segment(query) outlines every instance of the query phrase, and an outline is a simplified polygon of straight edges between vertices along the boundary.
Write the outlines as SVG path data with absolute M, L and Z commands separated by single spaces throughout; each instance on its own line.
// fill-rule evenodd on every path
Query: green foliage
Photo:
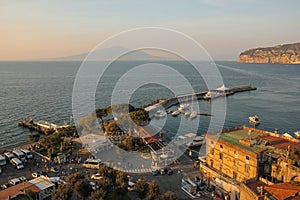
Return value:
M 139 198 L 144 199 L 146 197 L 148 190 L 148 184 L 145 178 L 141 178 L 143 179 L 139 179 L 134 186 L 135 190 L 137 193 L 139 197 Z
M 44 131 L 45 135 L 50 135 L 54 133 L 56 131 L 52 128 L 48 129 L 47 129 Z
M 82 199 L 82 200 L 86 199 L 86 197 L 90 196 L 90 195 L 92 191 L 92 189 L 90 185 L 89 184 L 88 180 L 85 179 L 81 179 L 76 182 L 75 182 L 74 186 L 74 190 L 78 198 L 78 199 Z
M 78 182 L 80 180 L 81 180 L 85 179 L 84 175 L 81 173 L 75 173 L 67 177 L 67 182 L 70 186 L 71 188 L 75 188 L 74 187 L 77 181 Z
M 90 200 L 104 200 L 105 196 L 106 198 L 107 193 L 104 189 L 100 188 L 96 190 L 91 193 L 91 195 Z
M 65 127 L 59 128 L 58 127 L 57 132 L 60 137 L 79 137 L 76 127 L 77 126 L 69 126 Z
M 160 190 L 158 185 L 156 181 L 154 180 L 149 184 L 148 188 L 147 199 L 150 200 L 154 200 L 159 199 L 160 194 Z
M 36 133 L 37 134 L 30 134 L 29 137 L 29 141 L 34 142 L 38 142 L 40 138 L 40 134 Z
M 52 191 L 51 199 L 54 200 L 67 200 L 71 199 L 72 193 L 72 191 L 69 185 L 59 185 L 58 188 Z
M 138 109 L 133 110 L 135 111 L 130 112 L 130 116 L 134 123 L 140 126 L 143 126 L 148 124 L 150 120 L 149 113 L 143 109 L 142 108 L 138 108 Z
M 142 138 L 130 136 L 127 136 L 125 140 L 120 144 L 118 146 L 123 149 L 129 151 L 139 151 L 141 152 L 148 151 L 148 148 L 144 143 L 142 139 Z
M 160 195 L 160 198 L 158 199 L 163 200 L 177 200 L 177 199 L 173 193 L 169 191 L 165 192 L 164 194 Z
M 111 135 L 116 135 L 116 133 L 123 132 L 119 127 L 115 121 L 111 122 L 107 125 L 105 127 L 104 125 L 104 129 L 106 133 L 106 134 Z

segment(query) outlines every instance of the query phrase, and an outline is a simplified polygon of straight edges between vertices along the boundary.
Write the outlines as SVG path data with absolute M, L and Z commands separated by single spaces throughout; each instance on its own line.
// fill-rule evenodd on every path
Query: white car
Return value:
M 22 176 L 18 177 L 18 179 L 22 182 L 23 182 L 27 181 L 26 177 Z
M 98 174 L 93 174 L 91 177 L 91 179 L 99 180 L 103 178 L 103 176 L 101 174 L 97 173 Z
M 92 182 L 89 183 L 93 190 L 99 189 L 99 185 L 98 185 L 94 182 L 90 181 Z

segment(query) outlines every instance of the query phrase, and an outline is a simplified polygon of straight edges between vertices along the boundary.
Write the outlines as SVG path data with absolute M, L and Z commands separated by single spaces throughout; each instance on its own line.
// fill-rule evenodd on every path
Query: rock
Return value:
M 247 50 L 241 53 L 238 59 L 239 64 L 240 63 L 269 63 L 274 64 L 278 63 L 283 64 L 300 64 L 300 43 L 297 43 L 293 44 L 289 44 L 279 45 L 272 47 L 258 48 Z

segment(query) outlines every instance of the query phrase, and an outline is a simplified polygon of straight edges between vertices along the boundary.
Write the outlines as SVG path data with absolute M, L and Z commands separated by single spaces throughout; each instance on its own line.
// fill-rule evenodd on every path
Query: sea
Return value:
M 174 118 L 169 114 L 166 119 L 153 119 L 153 124 L 162 128 L 166 137 L 173 138 L 179 129 L 181 134 L 195 132 L 199 135 L 204 134 L 209 131 L 243 125 L 251 126 L 248 122 L 248 116 L 258 115 L 261 123 L 257 128 L 269 131 L 277 129 L 279 133 L 300 131 L 300 65 L 266 64 L 244 64 L 228 61 L 215 62 L 224 84 L 227 87 L 252 84 L 258 90 L 239 93 L 212 102 L 201 100 L 191 106 L 203 113 L 211 113 L 215 116 L 201 116 L 196 120 L 192 120 L 183 116 Z M 0 63 L 0 149 L 23 143 L 28 141 L 28 135 L 35 133 L 18 125 L 18 121 L 24 119 L 43 120 L 60 125 L 73 123 L 72 99 L 75 80 L 82 65 L 80 61 L 36 61 L 4 62 Z M 118 61 L 110 64 L 101 77 L 97 85 L 97 90 L 94 96 L 95 107 L 99 108 L 111 105 L 112 93 L 118 81 L 127 79 L 121 78 L 132 69 L 143 64 L 151 65 L 157 63 L 170 67 L 183 76 L 195 91 L 205 91 L 208 87 L 204 79 L 189 62 L 181 61 L 159 61 L 155 62 L 137 61 Z M 170 74 L 157 70 L 148 72 L 148 78 L 155 80 L 162 79 L 165 85 L 155 81 L 137 87 L 130 96 L 130 103 L 135 107 L 141 107 L 157 99 L 172 97 L 178 94 L 170 88 L 183 88 L 187 83 Z M 218 113 L 224 114 L 224 121 L 219 122 Z M 221 104 L 220 111 L 218 106 L 213 108 L 214 102 Z M 118 92 L 125 95 L 130 88 Z M 202 65 L 212 65 L 213 63 L 203 61 Z M 94 61 L 94 67 L 103 66 Z M 82 117 L 87 113 L 93 110 L 87 110 L 82 113 Z M 132 80 L 130 76 L 126 76 L 128 81 Z

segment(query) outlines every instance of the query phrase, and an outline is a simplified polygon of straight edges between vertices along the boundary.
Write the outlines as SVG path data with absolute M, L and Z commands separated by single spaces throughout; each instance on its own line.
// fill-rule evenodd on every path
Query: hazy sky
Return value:
M 189 0 L 154 0 L 150 1 L 142 0 L 80 0 L 54 0 L 48 1 L 42 0 L 38 1 L 28 0 L 24 1 L 10 0 L 0 0 L 0 60 L 16 60 L 61 57 L 88 52 L 107 37 L 125 30 L 138 27 L 151 26 L 163 27 L 177 30 L 190 36 L 203 45 L 214 59 L 219 60 L 236 59 L 240 52 L 253 47 L 266 46 L 284 43 L 300 42 L 300 10 L 300 0 Z

